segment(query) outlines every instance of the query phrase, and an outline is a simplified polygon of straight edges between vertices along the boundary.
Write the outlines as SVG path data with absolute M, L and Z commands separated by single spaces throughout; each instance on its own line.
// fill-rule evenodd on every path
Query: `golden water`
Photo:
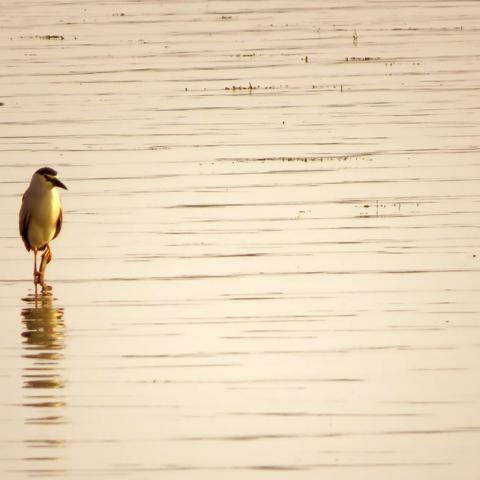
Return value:
M 302 1 L 153 1 L 95 2 L 3 0 L 0 10 L 0 215 L 0 322 L 0 478 L 73 478 L 304 479 L 479 479 L 480 408 L 479 251 L 480 172 L 479 147 L 479 3 L 475 1 L 370 2 Z M 52 243 L 54 258 L 46 273 L 54 295 L 33 296 L 32 261 L 17 234 L 17 213 L 31 174 L 44 164 L 56 168 L 70 190 L 63 193 L 65 222 L 61 235 Z

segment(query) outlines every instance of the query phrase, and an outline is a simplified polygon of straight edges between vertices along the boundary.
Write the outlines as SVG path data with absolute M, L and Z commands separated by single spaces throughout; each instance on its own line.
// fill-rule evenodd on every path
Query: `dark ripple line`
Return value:
M 274 440 L 293 439 L 297 438 L 302 439 L 331 438 L 353 436 L 368 436 L 385 435 L 389 436 L 394 435 L 437 435 L 452 434 L 475 433 L 480 432 L 480 426 L 467 426 L 465 427 L 457 427 L 450 429 L 422 429 L 400 430 L 370 431 L 372 432 L 341 432 L 319 433 L 308 433 L 304 434 L 300 433 L 270 434 L 234 435 L 226 436 L 194 437 L 175 437 L 171 440 L 178 441 L 228 441 L 239 442 L 263 440 Z
M 439 467 L 448 466 L 452 464 L 451 462 L 364 462 L 342 463 L 338 462 L 332 463 L 300 464 L 296 465 L 292 464 L 280 465 L 271 464 L 249 465 L 207 466 L 193 465 L 167 465 L 155 467 L 141 467 L 136 465 L 132 467 L 88 468 L 76 468 L 68 471 L 68 473 L 90 474 L 100 478 L 104 475 L 111 474 L 117 474 L 134 473 L 186 471 L 229 471 L 233 470 L 238 471 L 275 471 L 279 472 L 286 471 L 301 471 L 328 468 L 389 468 L 412 467 Z M 5 471 L 12 473 L 23 473 L 43 476 L 48 474 L 51 475 L 66 474 L 68 470 L 60 469 L 44 469 L 37 468 L 33 469 L 10 469 Z
M 438 273 L 439 274 L 480 272 L 480 268 L 446 269 L 433 269 L 419 270 L 414 269 L 408 270 L 368 270 L 346 271 L 303 271 L 269 272 L 236 273 L 228 274 L 198 275 L 158 276 L 97 278 L 53 279 L 52 281 L 69 284 L 88 283 L 119 282 L 169 281 L 196 280 L 222 279 L 235 278 L 285 276 L 301 276 L 305 275 L 309 276 L 320 275 L 328 276 L 332 275 L 390 275 L 394 274 L 409 275 Z M 0 279 L 0 283 L 12 284 L 13 283 L 27 283 L 31 281 L 30 279 Z

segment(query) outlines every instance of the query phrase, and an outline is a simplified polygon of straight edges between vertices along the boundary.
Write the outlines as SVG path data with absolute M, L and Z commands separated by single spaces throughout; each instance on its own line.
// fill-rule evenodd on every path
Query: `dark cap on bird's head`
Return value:
M 57 171 L 49 167 L 43 167 L 39 169 L 35 172 L 35 173 L 43 175 L 57 176 Z
M 57 177 L 57 171 L 49 167 L 42 167 L 35 172 L 35 174 L 38 174 L 44 177 L 46 181 L 50 182 L 54 187 L 58 187 L 67 190 L 67 188 Z

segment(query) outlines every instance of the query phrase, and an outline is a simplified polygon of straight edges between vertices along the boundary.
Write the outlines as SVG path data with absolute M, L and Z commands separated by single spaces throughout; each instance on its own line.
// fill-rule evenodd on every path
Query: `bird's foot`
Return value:
M 36 288 L 38 284 L 42 287 L 42 291 L 46 290 L 50 290 L 53 288 L 45 283 L 45 278 L 44 273 L 45 272 L 39 271 L 34 274 L 34 284 Z
M 40 286 L 42 286 L 42 292 L 41 290 L 42 295 L 51 295 L 52 289 L 53 291 L 52 286 L 48 285 L 45 283 L 44 283 Z

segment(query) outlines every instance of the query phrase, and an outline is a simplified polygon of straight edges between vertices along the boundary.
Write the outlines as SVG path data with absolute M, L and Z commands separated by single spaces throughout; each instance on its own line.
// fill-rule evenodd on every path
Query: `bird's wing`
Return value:
M 61 208 L 60 211 L 59 216 L 57 220 L 55 233 L 53 237 L 53 239 L 57 237 L 61 231 L 63 219 L 63 214 Z
M 28 231 L 30 220 L 30 216 L 27 211 L 25 205 L 25 193 L 22 199 L 22 205 L 19 216 L 19 232 L 26 247 L 27 251 L 31 251 L 31 246 L 28 239 Z

